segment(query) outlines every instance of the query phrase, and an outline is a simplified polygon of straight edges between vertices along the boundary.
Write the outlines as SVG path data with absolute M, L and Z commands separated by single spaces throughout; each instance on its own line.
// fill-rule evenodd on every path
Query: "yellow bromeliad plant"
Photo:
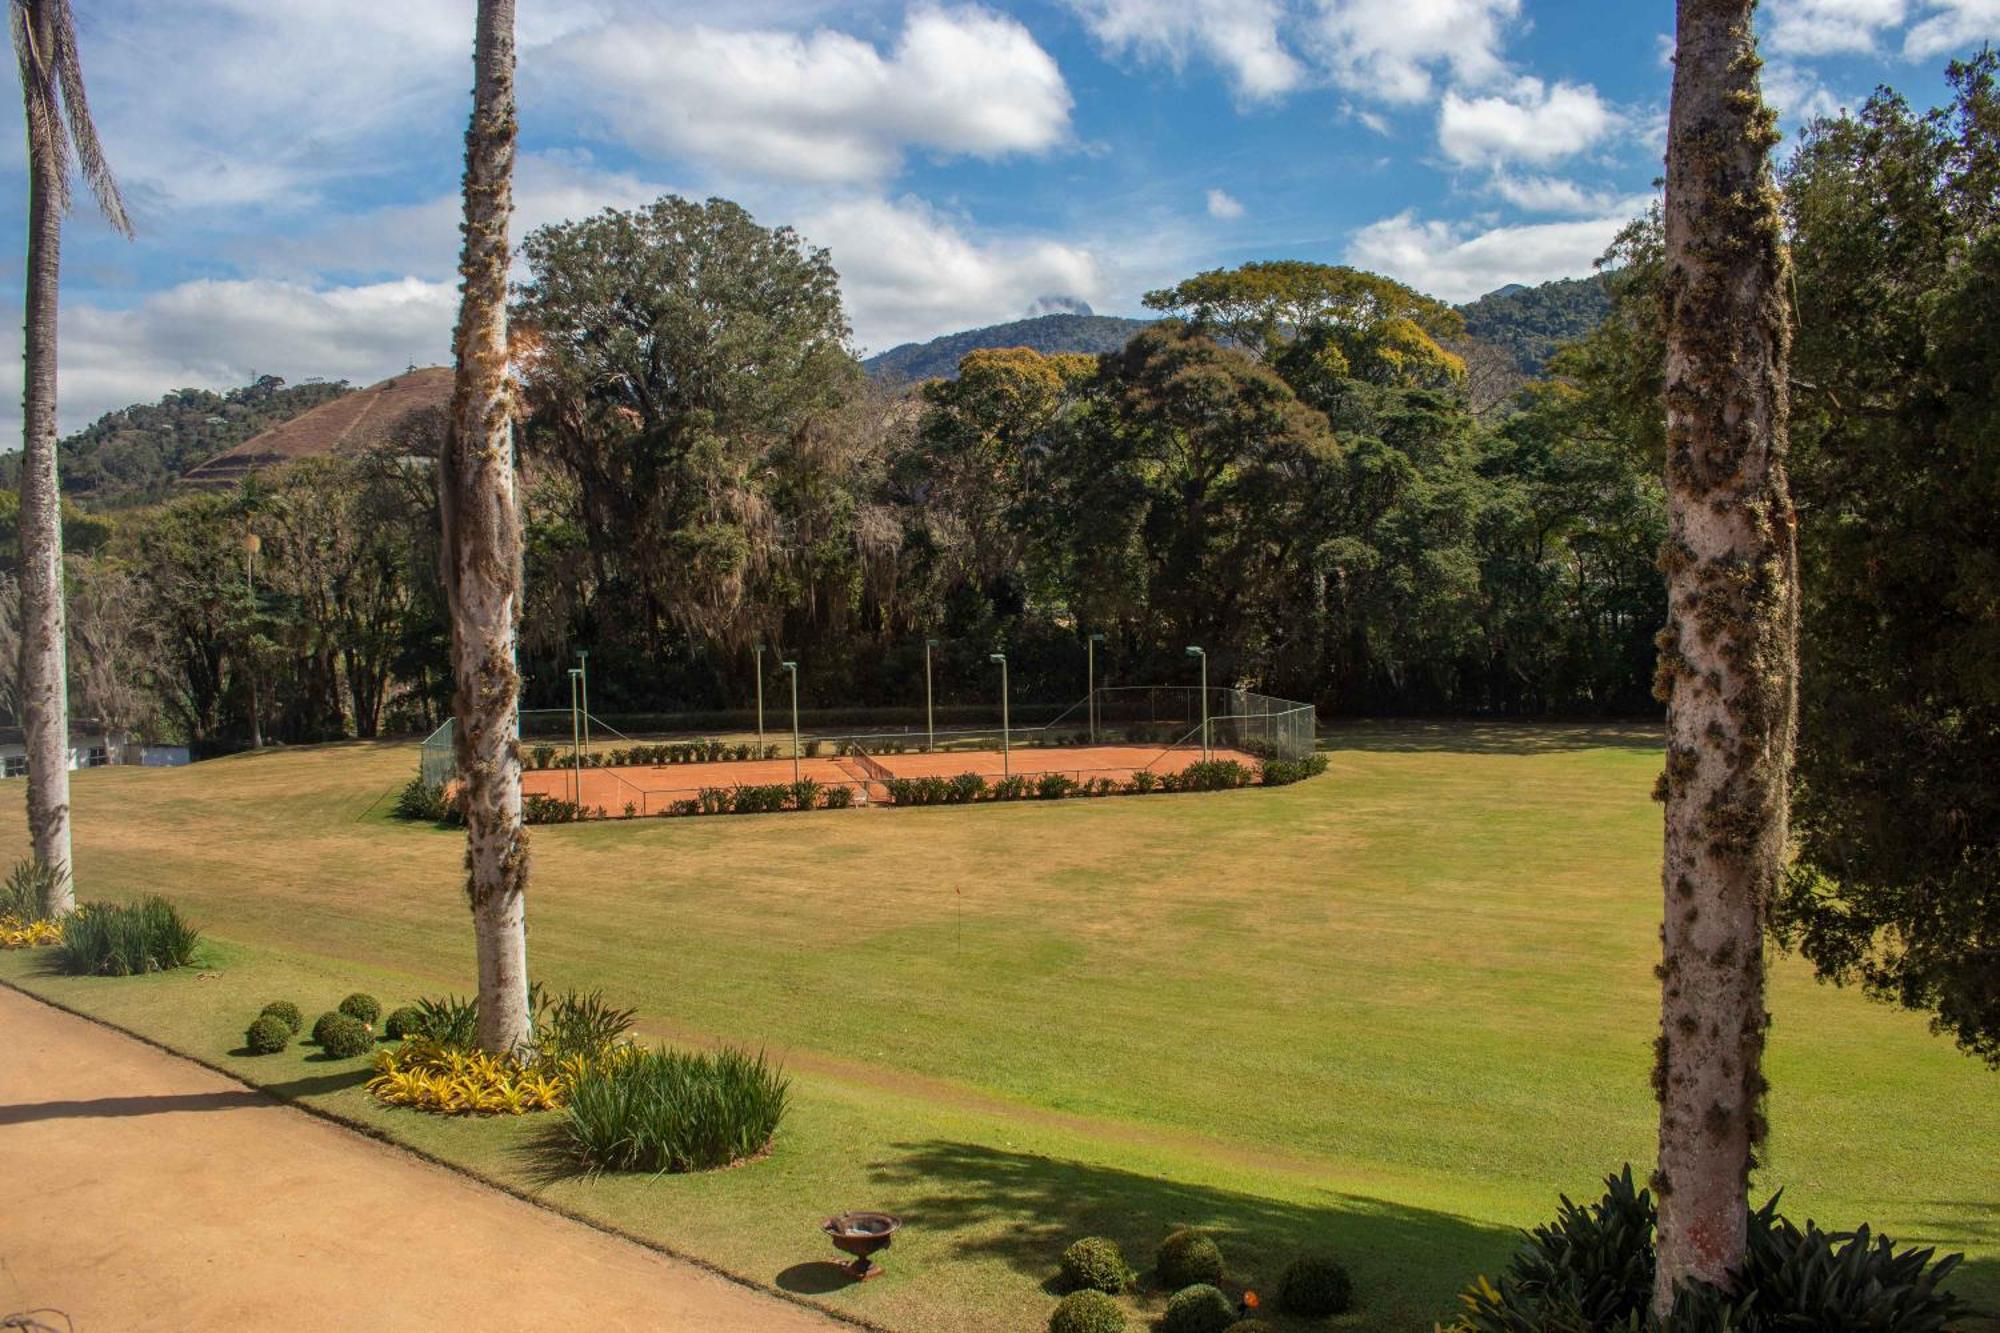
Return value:
M 48 920 L 24 920 L 16 914 L 0 916 L 0 949 L 24 949 L 59 944 L 63 937 L 62 928 L 58 923 Z
M 475 1016 L 472 1006 L 423 1002 L 408 1011 L 418 1028 L 397 1047 L 379 1050 L 367 1089 L 382 1103 L 446 1115 L 524 1114 L 562 1108 L 576 1082 L 594 1069 L 616 1068 L 639 1050 L 626 1036 L 633 1014 L 604 1004 L 599 993 L 571 994 L 545 1001 L 536 990 L 538 1053 L 527 1060 L 489 1054 L 464 1044 Z M 424 1024 L 439 1031 L 424 1033 Z

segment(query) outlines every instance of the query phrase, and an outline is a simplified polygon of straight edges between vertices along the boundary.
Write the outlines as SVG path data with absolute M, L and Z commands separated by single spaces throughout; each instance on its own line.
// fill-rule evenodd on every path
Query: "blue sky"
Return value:
M 861 351 L 1080 302 L 1107 313 L 1138 313 L 1143 292 L 1208 267 L 1283 255 L 1355 264 L 1459 301 L 1505 283 L 1584 273 L 1619 224 L 1643 206 L 1658 174 L 1669 83 L 1671 2 L 1612 0 L 1016 0 L 990 4 L 520 0 L 522 135 L 516 230 L 673 193 L 727 196 L 831 249 Z M 457 189 L 470 79 L 471 0 L 75 0 L 93 106 L 141 234 L 126 243 L 80 206 L 68 234 L 64 267 L 63 428 L 183 385 L 225 387 L 264 373 L 363 381 L 447 358 L 455 292 Z M 1768 90 L 1790 129 L 1891 83 L 1925 106 L 1941 96 L 1943 63 L 2000 34 L 2000 0 L 1767 0 L 1760 14 Z M 12 100 L 0 153 L 6 251 L 0 298 L 19 306 L 26 188 L 18 102 Z M 0 367 L 0 438 L 18 437 L 18 322 Z

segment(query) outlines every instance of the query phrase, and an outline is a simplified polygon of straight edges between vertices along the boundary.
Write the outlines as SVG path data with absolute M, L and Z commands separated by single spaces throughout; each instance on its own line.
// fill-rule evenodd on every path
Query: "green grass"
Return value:
M 642 1035 L 768 1048 L 792 1076 L 793 1109 L 771 1158 L 728 1173 L 655 1179 L 548 1179 L 531 1123 L 442 1121 L 371 1105 L 348 1066 L 313 1062 L 306 1047 L 255 1060 L 229 1054 L 266 1000 L 287 995 L 313 1013 L 359 986 L 394 1007 L 422 993 L 471 987 L 471 934 L 459 882 L 462 835 L 387 819 L 393 791 L 414 767 L 414 746 L 343 746 L 241 757 L 181 770 L 97 770 L 76 775 L 78 887 L 86 898 L 167 892 L 203 930 L 220 978 L 59 979 L 19 953 L 0 957 L 0 975 L 382 1129 L 395 1137 L 763 1284 L 824 1286 L 822 1217 L 847 1208 L 884 1208 L 906 1217 L 882 1281 L 811 1297 L 898 1328 L 1035 1327 L 1054 1303 L 1041 1285 L 1070 1238 L 1110 1234 L 1142 1268 L 1172 1225 L 1215 1227 L 1235 1278 L 1270 1288 L 1296 1248 L 1329 1247 L 1352 1266 L 1362 1311 L 1343 1327 L 1426 1329 L 1473 1271 L 1498 1265 L 1522 1227 L 1626 1161 L 1650 1161 L 1655 1115 L 1646 1079 L 1657 1012 L 1658 808 L 1647 798 L 1659 759 L 1646 731 L 1410 725 L 1342 731 L 1327 776 L 1289 788 L 1185 796 L 537 828 L 529 948 L 537 977 L 639 1007 Z M 1795 959 L 1772 969 L 1772 1151 L 1758 1188 L 1785 1187 L 1788 1212 L 1968 1252 L 1963 1292 L 2000 1306 L 2000 1137 L 1993 1076 L 1908 1015 L 1817 984 Z

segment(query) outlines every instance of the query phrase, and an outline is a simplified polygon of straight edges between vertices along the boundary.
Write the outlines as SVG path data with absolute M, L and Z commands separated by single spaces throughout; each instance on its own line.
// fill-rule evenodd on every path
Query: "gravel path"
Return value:
M 0 986 L 0 1315 L 46 1306 L 66 1313 L 79 1333 L 136 1329 L 514 1329 L 829 1330 L 843 1325 L 602 1233 L 283 1105 L 204 1068 Z

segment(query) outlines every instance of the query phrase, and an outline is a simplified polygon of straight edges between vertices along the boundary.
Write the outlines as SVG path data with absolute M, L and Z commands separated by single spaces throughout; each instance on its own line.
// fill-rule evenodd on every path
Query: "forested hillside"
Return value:
M 350 391 L 345 381 L 287 384 L 281 377 L 264 376 L 252 384 L 220 393 L 192 388 L 176 390 L 152 404 L 138 404 L 108 413 L 58 445 L 59 466 L 64 494 L 88 508 L 111 508 L 159 499 L 176 478 L 207 459 L 301 413 Z M 0 455 L 0 487 L 18 487 L 19 454 Z
M 977 349 L 1024 347 L 1046 354 L 1069 353 L 1100 353 L 1118 350 L 1150 321 L 1081 313 L 1065 313 L 1041 316 L 944 335 L 924 343 L 907 343 L 866 359 L 861 364 L 872 375 L 887 383 L 904 383 L 956 376 L 961 358 Z
M 1543 374 L 1554 351 L 1561 343 L 1586 336 L 1601 324 L 1612 308 L 1603 277 L 1594 277 L 1561 279 L 1534 286 L 1509 285 L 1462 307 L 1467 336 L 1507 351 L 1520 373 L 1531 378 Z

